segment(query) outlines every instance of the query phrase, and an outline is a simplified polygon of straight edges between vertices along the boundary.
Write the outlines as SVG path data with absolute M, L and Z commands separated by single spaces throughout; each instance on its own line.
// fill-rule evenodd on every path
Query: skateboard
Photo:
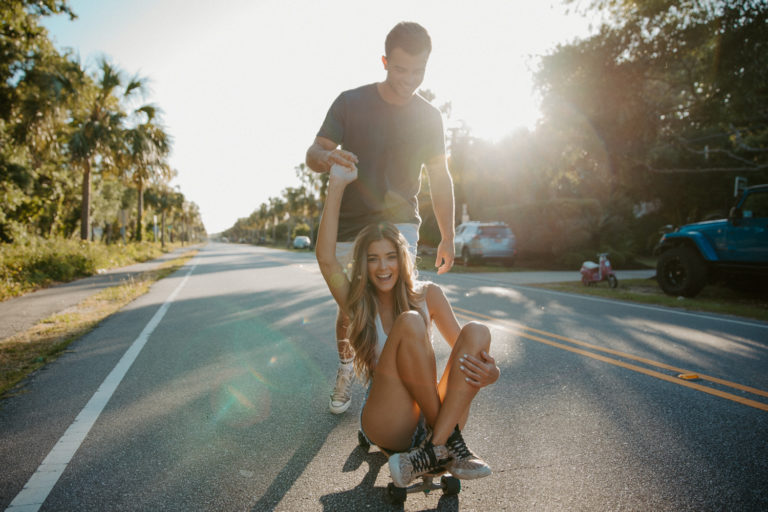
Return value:
M 412 484 L 407 487 L 398 487 L 392 482 L 388 483 L 386 494 L 389 501 L 394 504 L 401 504 L 405 502 L 407 498 L 407 494 L 421 492 L 427 494 L 434 490 L 442 490 L 443 494 L 447 496 L 456 495 L 460 493 L 461 489 L 461 481 L 457 478 L 453 476 L 446 470 L 442 470 L 434 473 L 429 473 L 421 476 L 421 481 Z M 371 445 L 366 439 L 362 432 L 358 431 L 358 442 L 359 446 L 367 451 Z M 382 453 L 389 457 L 393 454 L 387 451 L 379 448 Z M 434 481 L 439 477 L 439 482 Z

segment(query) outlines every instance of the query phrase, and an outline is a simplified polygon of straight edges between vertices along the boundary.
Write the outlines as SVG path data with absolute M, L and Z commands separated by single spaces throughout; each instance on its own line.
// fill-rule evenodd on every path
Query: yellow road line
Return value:
M 518 324 L 460 308 L 454 307 L 460 317 L 470 320 L 481 318 L 493 321 L 498 327 L 526 338 L 558 348 L 575 353 L 676 384 L 700 391 L 768 412 L 768 404 L 752 400 L 675 377 L 653 370 L 607 357 L 596 353 L 560 343 L 524 332 L 526 330 L 586 347 L 661 368 L 683 373 L 690 373 L 689 371 L 622 352 L 602 347 L 528 327 Z M 768 396 L 765 391 L 716 378 L 697 374 L 701 379 L 706 380 L 762 396 Z M 505 322 L 515 324 L 514 329 L 504 324 Z
M 599 346 L 585 342 L 540 330 L 523 325 L 513 321 L 503 320 L 486 315 L 459 308 L 454 308 L 455 310 L 479 317 L 497 322 L 502 322 L 512 324 L 515 328 L 533 332 L 581 346 L 607 353 L 613 354 L 626 359 L 629 359 L 660 368 L 685 374 L 694 373 L 689 370 L 676 367 L 623 352 Z M 704 375 L 696 372 L 697 377 L 702 380 L 706 380 L 736 389 L 761 396 L 768 397 L 768 391 L 766 391 L 710 376 Z

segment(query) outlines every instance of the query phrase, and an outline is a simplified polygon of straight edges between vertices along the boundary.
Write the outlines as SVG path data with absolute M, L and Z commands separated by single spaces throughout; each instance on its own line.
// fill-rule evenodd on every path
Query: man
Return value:
M 439 111 L 416 93 L 423 80 L 431 48 L 431 37 L 421 25 L 411 22 L 401 22 L 390 31 L 385 42 L 385 54 L 382 61 L 386 74 L 386 80 L 344 92 L 334 101 L 313 143 L 307 151 L 306 164 L 315 172 L 328 172 L 333 164 L 358 167 L 358 179 L 345 189 L 340 212 L 337 257 L 341 262 L 350 258 L 355 235 L 366 225 L 383 220 L 393 222 L 409 242 L 409 251 L 415 260 L 420 222 L 417 199 L 421 169 L 425 165 L 429 178 L 433 207 L 441 235 L 435 263 L 439 274 L 449 271 L 454 261 L 454 201 L 452 181 L 447 166 L 442 118 Z M 337 346 L 340 360 L 335 386 L 331 395 L 330 410 L 337 415 L 346 411 L 351 403 L 350 390 L 353 374 L 353 351 L 346 337 L 346 320 L 339 310 L 336 323 Z

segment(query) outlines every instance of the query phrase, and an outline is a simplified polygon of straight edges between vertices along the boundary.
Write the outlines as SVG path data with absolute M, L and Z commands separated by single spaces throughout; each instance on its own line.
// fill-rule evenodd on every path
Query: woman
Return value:
M 355 370 L 370 384 L 368 396 L 361 413 L 361 431 L 373 443 L 394 454 L 390 457 L 389 464 L 394 484 L 404 487 L 415 477 L 445 468 L 458 478 L 479 478 L 491 474 L 490 467 L 466 447 L 460 431 L 467 419 L 471 402 L 479 389 L 496 381 L 500 375 L 494 359 L 489 355 L 490 333 L 484 325 L 472 322 L 460 327 L 442 290 L 433 283 L 414 283 L 413 265 L 407 253 L 407 243 L 394 226 L 387 223 L 368 226 L 357 237 L 348 279 L 335 253 L 340 203 L 345 187 L 357 178 L 357 169 L 334 165 L 330 170 L 329 187 L 319 231 L 316 253 L 321 271 L 334 298 L 350 319 L 349 338 L 355 353 Z M 453 349 L 439 383 L 429 330 L 432 320 Z M 424 433 L 424 421 L 432 434 Z

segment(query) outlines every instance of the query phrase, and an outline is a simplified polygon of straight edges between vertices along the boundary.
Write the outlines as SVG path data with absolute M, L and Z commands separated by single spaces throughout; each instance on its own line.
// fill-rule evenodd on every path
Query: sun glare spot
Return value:
M 215 391 L 211 397 L 211 405 L 214 412 L 214 422 L 233 428 L 245 428 L 264 421 L 271 415 L 271 395 L 268 389 L 259 385 L 245 384 L 236 381 L 225 384 Z

